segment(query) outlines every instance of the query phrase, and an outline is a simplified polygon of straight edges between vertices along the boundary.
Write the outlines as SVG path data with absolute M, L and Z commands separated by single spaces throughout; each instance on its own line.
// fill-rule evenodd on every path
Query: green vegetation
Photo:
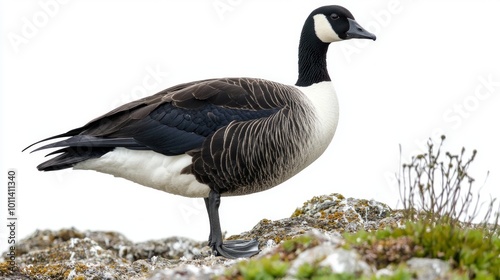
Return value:
M 485 216 L 479 217 L 481 206 L 479 194 L 474 194 L 472 190 L 474 179 L 469 175 L 468 170 L 476 155 L 476 151 L 467 159 L 464 147 L 457 156 L 447 152 L 442 160 L 441 148 L 446 137 L 442 136 L 440 146 L 435 151 L 433 143 L 429 141 L 427 153 L 416 155 L 409 164 L 403 164 L 398 177 L 400 192 L 404 207 L 403 211 L 406 223 L 404 227 L 381 230 L 370 233 L 362 231 L 355 234 L 346 234 L 347 246 L 357 249 L 368 263 L 374 264 L 379 268 L 392 264 L 396 264 L 414 257 L 438 258 L 449 262 L 454 270 L 467 279 L 473 278 L 480 279 L 500 279 L 500 242 L 498 225 L 499 217 L 499 211 L 494 212 L 497 200 L 491 199 L 487 206 Z M 472 224 L 477 218 L 481 218 L 478 224 Z
M 426 153 L 413 156 L 410 163 L 403 163 L 397 176 L 403 209 L 398 211 L 403 214 L 403 224 L 373 231 L 360 231 L 356 233 L 345 233 L 345 249 L 357 249 L 363 260 L 379 269 L 389 267 L 393 275 L 357 275 L 346 273 L 333 273 L 330 268 L 319 266 L 320 259 L 315 263 L 306 263 L 298 267 L 293 279 L 330 279 L 334 280 L 367 279 L 405 280 L 414 279 L 416 275 L 406 267 L 406 261 L 415 257 L 440 259 L 450 263 L 451 271 L 447 273 L 446 279 L 500 279 L 500 242 L 498 225 L 500 213 L 495 199 L 491 199 L 486 205 L 484 214 L 480 216 L 481 210 L 485 205 L 481 203 L 480 194 L 473 191 L 474 178 L 469 174 L 469 168 L 477 153 L 473 151 L 470 156 L 466 156 L 466 151 L 463 147 L 459 154 L 443 153 L 442 149 L 445 136 L 437 147 L 429 140 Z M 320 243 L 307 235 L 281 242 L 274 255 L 241 262 L 227 271 L 225 276 L 218 279 L 274 279 L 284 277 L 290 267 L 290 263 L 302 252 Z M 296 210 L 295 216 L 303 215 Z
M 237 263 L 236 270 L 231 272 L 226 275 L 230 279 L 236 279 L 240 278 L 245 279 L 260 279 L 258 280 L 273 279 L 280 278 L 285 276 L 289 266 L 288 262 L 282 261 L 276 254 L 275 256 L 264 258 L 257 260 L 249 260 Z
M 293 239 L 287 240 L 281 243 L 275 255 L 258 259 L 252 259 L 240 262 L 235 266 L 226 271 L 225 275 L 218 279 L 252 279 L 259 280 L 280 278 L 285 276 L 288 270 L 290 265 L 289 261 L 295 259 L 299 253 L 307 249 L 318 245 L 318 241 L 309 236 L 304 235 Z
M 390 264 L 396 264 L 414 257 L 436 258 L 449 261 L 454 269 L 461 271 L 471 278 L 480 275 L 488 275 L 496 279 L 500 279 L 500 240 L 497 235 L 489 237 L 483 229 L 461 229 L 448 224 L 437 225 L 432 228 L 422 222 L 407 222 L 404 228 L 380 230 L 374 233 L 360 232 L 355 234 L 345 235 L 348 247 L 357 249 L 367 262 L 373 264 L 378 268 L 383 268 Z

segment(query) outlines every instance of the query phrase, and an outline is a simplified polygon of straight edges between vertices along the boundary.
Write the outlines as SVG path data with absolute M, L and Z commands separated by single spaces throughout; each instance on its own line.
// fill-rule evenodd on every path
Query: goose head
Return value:
M 353 15 L 346 8 L 335 5 L 325 6 L 316 9 L 309 15 L 304 24 L 301 35 L 299 45 L 299 76 L 296 85 L 303 87 L 325 81 L 331 81 L 326 66 L 326 54 L 330 43 L 344 40 L 355 39 L 368 39 L 375 40 L 376 36 L 363 28 L 355 20 Z
M 376 40 L 376 36 L 373 34 L 367 31 L 357 23 L 350 11 L 343 7 L 335 5 L 323 6 L 313 11 L 308 18 L 309 24 L 312 24 L 311 28 L 318 39 L 324 43 L 329 43 L 356 38 L 361 39 L 369 39 Z

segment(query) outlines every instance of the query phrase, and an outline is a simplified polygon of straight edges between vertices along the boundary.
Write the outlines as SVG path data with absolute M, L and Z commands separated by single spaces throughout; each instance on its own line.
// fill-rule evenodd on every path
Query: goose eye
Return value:
M 335 20 L 339 19 L 339 15 L 335 13 L 334 13 L 330 15 L 330 18 L 334 20 Z

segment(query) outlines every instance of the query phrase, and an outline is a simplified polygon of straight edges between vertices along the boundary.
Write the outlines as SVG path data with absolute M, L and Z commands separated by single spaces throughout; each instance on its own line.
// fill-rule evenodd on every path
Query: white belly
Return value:
M 142 185 L 174 194 L 189 197 L 208 197 L 210 189 L 207 185 L 198 182 L 193 175 L 181 174 L 181 170 L 191 164 L 191 156 L 185 155 L 171 156 L 167 156 L 151 151 L 132 150 L 124 148 L 116 148 L 112 151 L 107 153 L 100 158 L 90 159 L 79 163 L 74 166 L 74 169 L 93 170 L 104 173 L 127 179 Z

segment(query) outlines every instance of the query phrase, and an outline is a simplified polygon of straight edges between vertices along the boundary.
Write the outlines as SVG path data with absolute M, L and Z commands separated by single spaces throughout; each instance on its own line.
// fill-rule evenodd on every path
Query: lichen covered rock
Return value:
M 269 244 L 277 244 L 284 240 L 290 239 L 315 229 L 332 234 L 341 234 L 345 232 L 356 232 L 362 229 L 369 231 L 375 230 L 389 226 L 395 227 L 401 224 L 402 215 L 397 211 L 393 211 L 385 204 L 371 200 L 346 198 L 339 194 L 332 194 L 314 197 L 305 202 L 302 207 L 296 209 L 290 218 L 273 221 L 266 219 L 261 220 L 252 230 L 227 238 L 230 239 L 257 239 L 262 248 Z
M 358 234 L 369 237 L 370 232 L 385 228 L 398 228 L 404 223 L 401 211 L 392 211 L 386 204 L 361 199 L 345 198 L 337 193 L 315 197 L 307 201 L 288 218 L 274 221 L 263 219 L 249 231 L 227 238 L 232 239 L 258 239 L 262 252 L 249 259 L 230 260 L 212 255 L 206 243 L 180 237 L 173 237 L 136 243 L 129 240 L 122 234 L 114 232 L 88 231 L 83 232 L 72 228 L 57 231 L 39 230 L 17 244 L 16 259 L 16 270 L 12 271 L 7 253 L 0 260 L 0 279 L 189 279 L 273 279 L 277 278 L 292 279 L 330 278 L 334 275 L 344 275 L 342 279 L 439 279 L 452 275 L 450 264 L 445 261 L 436 259 L 416 258 L 423 250 L 413 242 L 412 237 L 404 236 L 389 239 L 364 238 L 369 241 L 348 243 L 356 234 L 344 235 L 361 230 Z
M 16 270 L 12 271 L 7 262 L 0 263 L 0 276 L 7 277 L 11 279 L 147 279 L 158 270 L 171 270 L 173 274 L 178 273 L 182 276 L 194 266 L 206 266 L 205 273 L 212 271 L 211 267 L 220 263 L 220 270 L 224 268 L 225 259 L 209 257 L 209 250 L 203 249 L 202 243 L 185 238 L 174 237 L 160 240 L 154 240 L 135 244 L 119 233 L 94 231 L 81 232 L 73 228 L 56 231 L 45 230 L 37 231 L 27 238 L 19 242 L 16 258 Z M 196 255 L 200 260 L 194 260 Z
M 302 207 L 296 209 L 291 218 L 309 217 L 319 221 L 314 227 L 329 231 L 335 230 L 341 232 L 355 232 L 362 229 L 367 230 L 374 230 L 379 228 L 381 221 L 388 223 L 384 219 L 389 218 L 392 211 L 386 204 L 372 200 L 350 198 L 346 198 L 340 194 L 334 194 L 318 196 L 311 199 L 305 202 Z M 326 221 L 327 223 L 318 223 L 322 221 Z
M 112 279 L 127 274 L 137 274 L 133 271 L 129 271 L 129 264 L 127 260 L 117 257 L 113 251 L 104 249 L 96 242 L 86 237 L 84 238 L 72 238 L 66 241 L 60 242 L 45 249 L 39 249 L 28 252 L 16 258 L 16 263 L 20 274 L 27 276 L 33 279 L 87 279 L 91 278 Z

